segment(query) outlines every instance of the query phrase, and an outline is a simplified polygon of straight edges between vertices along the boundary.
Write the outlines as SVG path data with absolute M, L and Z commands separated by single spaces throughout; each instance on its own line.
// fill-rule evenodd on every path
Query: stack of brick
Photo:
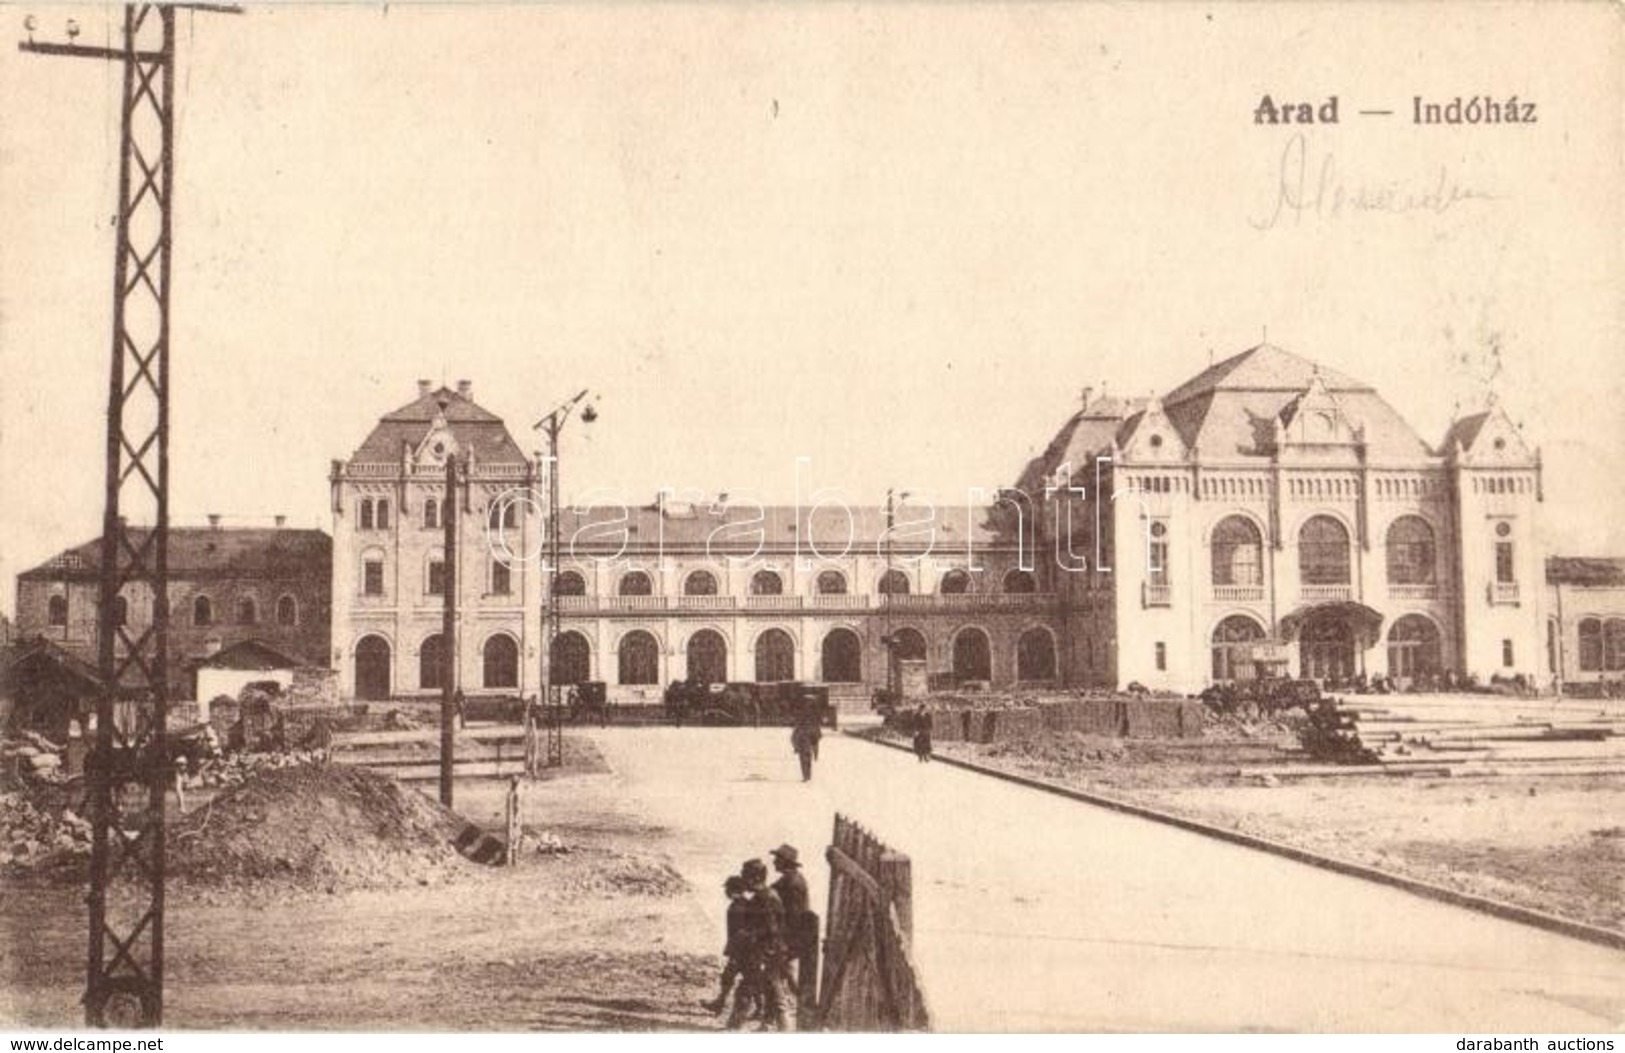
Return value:
M 293 670 L 291 682 L 285 690 L 282 701 L 292 706 L 336 706 L 339 698 L 337 671 L 319 667 L 300 667 Z
M 1128 734 L 1133 737 L 1156 738 L 1200 737 L 1202 725 L 1200 703 L 1185 700 L 1137 699 L 1126 701 Z
M 931 722 L 931 733 L 934 742 L 959 741 L 965 738 L 964 711 L 936 711 L 929 714 Z
M 1044 730 L 1043 714 L 1035 708 L 993 710 L 986 714 L 988 721 L 988 737 L 985 741 L 1005 741 L 1035 737 Z

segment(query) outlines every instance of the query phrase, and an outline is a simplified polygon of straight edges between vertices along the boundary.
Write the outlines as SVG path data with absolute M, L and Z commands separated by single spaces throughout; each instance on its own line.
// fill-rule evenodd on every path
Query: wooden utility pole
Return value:
M 462 513 L 457 499 L 458 479 L 458 455 L 454 452 L 447 456 L 445 490 L 443 505 L 444 553 L 442 564 L 442 583 L 443 589 L 441 746 L 439 792 L 440 803 L 449 808 L 453 806 L 453 767 L 455 755 L 458 653 L 457 618 L 457 555 L 458 525 Z

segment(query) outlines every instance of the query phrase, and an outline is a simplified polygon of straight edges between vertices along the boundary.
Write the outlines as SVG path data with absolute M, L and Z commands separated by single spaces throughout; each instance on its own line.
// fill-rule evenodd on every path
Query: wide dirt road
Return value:
M 942 765 L 920 765 L 908 754 L 837 736 L 826 736 L 813 783 L 802 784 L 785 729 L 654 729 L 604 730 L 594 738 L 649 821 L 671 828 L 676 866 L 697 886 L 716 885 L 744 859 L 788 840 L 802 851 L 816 907 L 822 914 L 828 879 L 822 855 L 836 810 L 850 815 L 914 859 L 915 952 L 936 1030 L 1067 1030 L 1594 1032 L 1625 1027 L 1625 954 Z M 720 934 L 724 903 L 719 888 L 705 901 Z

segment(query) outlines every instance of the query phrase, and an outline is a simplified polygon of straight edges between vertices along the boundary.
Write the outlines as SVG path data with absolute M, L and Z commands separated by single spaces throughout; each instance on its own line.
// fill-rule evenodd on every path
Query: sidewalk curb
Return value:
M 956 767 L 1007 782 L 1168 825 L 1249 848 L 1260 850 L 1333 872 L 1377 882 L 1425 897 L 1616 949 L 1625 950 L 1625 933 L 1619 932 L 1508 903 L 1466 893 L 1361 864 L 1312 852 L 1273 840 L 1174 815 L 1153 808 L 945 756 L 933 755 L 932 762 Z M 845 732 L 846 736 L 904 752 L 913 752 L 908 744 Z

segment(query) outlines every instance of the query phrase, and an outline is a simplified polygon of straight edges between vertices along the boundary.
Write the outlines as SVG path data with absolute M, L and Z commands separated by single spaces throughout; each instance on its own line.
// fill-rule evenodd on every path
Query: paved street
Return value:
M 912 857 L 915 877 L 915 953 L 937 1030 L 1066 1030 L 1589 1032 L 1625 1027 L 1625 954 L 941 765 L 920 766 L 910 755 L 837 736 L 826 737 L 813 784 L 801 784 L 786 729 L 653 729 L 594 732 L 626 792 L 638 798 L 650 819 L 674 829 L 680 869 L 702 887 L 787 839 L 803 852 L 816 909 L 823 910 L 827 873 L 822 857 L 836 810 L 848 814 Z M 720 934 L 724 904 L 720 889 L 703 898 Z

